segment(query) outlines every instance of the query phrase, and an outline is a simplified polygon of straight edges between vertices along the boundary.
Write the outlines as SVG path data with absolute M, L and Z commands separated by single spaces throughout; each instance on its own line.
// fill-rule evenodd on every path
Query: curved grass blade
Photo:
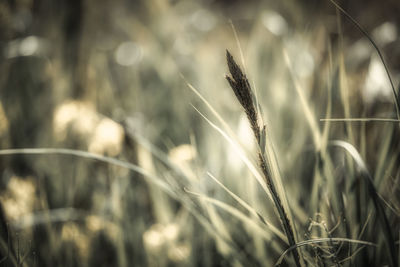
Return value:
M 0 150 L 0 155 L 30 154 L 43 154 L 41 155 L 49 154 L 68 155 L 81 157 L 108 163 L 125 168 L 138 173 L 142 175 L 146 178 L 151 182 L 158 186 L 166 193 L 172 197 L 176 199 L 175 193 L 170 189 L 169 185 L 155 176 L 148 172 L 144 169 L 134 164 L 124 161 L 109 157 L 80 150 L 61 148 L 22 148 L 20 149 L 4 149 Z
M 283 253 L 275 264 L 275 266 L 280 266 L 286 254 L 295 249 L 303 246 L 321 243 L 330 242 L 344 242 L 358 244 L 376 247 L 378 246 L 374 243 L 366 241 L 350 239 L 346 238 L 319 238 L 317 239 L 313 239 L 302 241 L 298 243 L 284 251 L 284 253 Z
M 179 196 L 170 188 L 168 184 L 161 180 L 156 176 L 149 173 L 144 169 L 134 164 L 113 158 L 100 155 L 80 150 L 61 148 L 23 148 L 19 149 L 6 149 L 0 150 L 0 155 L 14 155 L 18 154 L 43 155 L 67 155 L 96 160 L 125 168 L 140 174 L 151 182 L 160 187 L 167 194 L 178 201 L 194 216 L 210 235 L 220 238 L 226 245 L 230 247 L 236 252 L 233 258 L 237 258 L 243 265 L 246 261 L 246 256 L 241 253 L 240 249 L 231 242 L 220 235 L 208 221 L 205 217 L 195 210 L 192 204 L 185 200 L 183 196 Z M 0 240 L 0 246 L 4 245 L 1 239 Z M 10 257 L 13 261 L 16 258 Z
M 360 170 L 362 177 L 364 177 L 368 187 L 369 193 L 371 197 L 378 216 L 378 220 L 380 221 L 382 230 L 384 234 L 384 239 L 389 251 L 389 256 L 391 266 L 397 266 L 398 260 L 396 254 L 395 242 L 393 236 L 389 221 L 386 214 L 382 204 L 379 198 L 379 195 L 374 185 L 373 180 L 368 170 L 366 165 L 358 152 L 354 147 L 354 146 L 347 142 L 339 140 L 335 140 L 330 143 L 333 147 L 334 146 L 340 147 L 346 150 L 352 157 L 355 161 Z
M 256 217 L 260 219 L 261 222 L 271 229 L 271 231 L 281 238 L 283 241 L 287 243 L 287 241 L 284 234 L 277 228 L 272 224 L 267 221 L 254 209 L 238 196 L 235 194 L 224 185 L 216 178 L 211 174 L 207 173 L 216 183 L 220 186 L 230 195 L 241 205 Z
M 228 204 L 216 199 L 207 196 L 203 194 L 191 191 L 187 189 L 185 191 L 191 194 L 200 198 L 205 201 L 210 203 L 220 208 L 235 217 L 241 221 L 247 226 L 251 227 L 255 232 L 258 235 L 263 238 L 267 241 L 271 240 L 273 234 L 280 238 L 284 242 L 287 244 L 287 240 L 285 235 L 278 230 L 276 232 L 274 228 L 269 227 L 268 232 L 264 229 L 252 219 L 247 215 L 240 211 L 236 208 Z
M 321 122 L 398 122 L 396 123 L 400 122 L 400 120 L 399 119 L 381 118 L 327 118 L 325 119 L 320 119 Z
M 392 90 L 395 102 L 396 112 L 397 118 L 400 119 L 400 100 L 393 83 L 392 77 L 391 76 L 387 65 L 381 52 L 379 48 L 375 42 L 372 38 L 360 24 L 348 13 L 338 4 L 333 0 L 329 1 L 343 14 L 355 25 L 370 42 L 373 46 L 377 52 L 378 55 L 385 69 L 388 78 L 391 85 Z
M 193 105 L 193 107 L 206 121 L 212 127 L 223 136 L 223 137 L 234 149 L 250 171 L 253 175 L 264 191 L 272 201 L 272 197 L 267 187 L 264 182 L 262 177 L 256 168 L 245 154 L 244 152 L 236 142 L 231 138 L 225 132 L 212 122 L 195 107 Z

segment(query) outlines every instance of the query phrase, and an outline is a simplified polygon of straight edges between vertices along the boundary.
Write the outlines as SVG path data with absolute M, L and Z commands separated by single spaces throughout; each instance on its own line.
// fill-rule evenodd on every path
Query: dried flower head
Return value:
M 258 144 L 260 144 L 260 128 L 258 122 L 258 115 L 256 107 L 253 100 L 253 96 L 249 82 L 246 76 L 242 71 L 239 66 L 235 61 L 229 51 L 227 49 L 226 54 L 228 67 L 230 72 L 231 76 L 226 75 L 226 79 L 227 79 L 230 85 L 238 100 L 244 109 L 250 123 Z

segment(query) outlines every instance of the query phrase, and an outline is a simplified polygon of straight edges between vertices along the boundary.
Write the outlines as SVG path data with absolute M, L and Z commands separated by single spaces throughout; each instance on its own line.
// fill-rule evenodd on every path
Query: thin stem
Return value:
M 289 244 L 292 247 L 296 245 L 293 229 L 275 186 L 272 177 L 272 172 L 262 152 L 260 151 L 264 151 L 265 135 L 265 127 L 260 127 L 258 119 L 258 110 L 253 100 L 254 99 L 250 84 L 247 78 L 233 58 L 229 51 L 226 51 L 227 63 L 231 76 L 225 76 L 239 102 L 244 109 L 251 127 L 259 149 L 258 155 L 259 165 L 262 171 L 264 180 L 271 194 L 275 206 L 277 210 Z M 295 263 L 297 267 L 301 266 L 300 261 L 300 257 L 297 249 L 292 250 Z
M 395 104 L 397 117 L 400 121 L 400 101 L 390 74 L 388 67 L 380 50 L 376 43 L 372 38 L 354 18 L 349 14 L 340 6 L 334 0 L 330 0 L 331 3 L 342 13 L 359 29 L 370 42 L 373 46 L 377 52 L 378 55 L 384 67 L 392 89 L 395 100 Z

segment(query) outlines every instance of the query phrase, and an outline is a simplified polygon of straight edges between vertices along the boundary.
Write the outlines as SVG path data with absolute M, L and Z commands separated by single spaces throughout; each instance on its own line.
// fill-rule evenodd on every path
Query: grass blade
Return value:
M 355 161 L 360 170 L 362 177 L 364 177 L 367 184 L 369 192 L 378 216 L 378 220 L 380 221 L 382 230 L 384 234 L 386 244 L 388 248 L 389 252 L 389 256 L 391 266 L 397 266 L 397 260 L 395 244 L 390 224 L 382 204 L 379 198 L 379 195 L 374 185 L 373 180 L 368 170 L 366 165 L 358 152 L 354 147 L 354 146 L 347 142 L 339 140 L 336 140 L 331 142 L 332 145 L 345 149 L 352 157 Z
M 302 241 L 287 249 L 280 257 L 276 263 L 275 266 L 279 266 L 282 262 L 286 254 L 295 249 L 303 246 L 315 244 L 319 243 L 332 242 L 343 242 L 359 244 L 371 246 L 376 247 L 377 245 L 371 242 L 359 240 L 350 239 L 346 238 L 320 238 L 316 239 L 313 239 Z
M 392 77 L 391 76 L 387 65 L 381 52 L 379 48 L 375 42 L 372 38 L 356 20 L 349 14 L 338 4 L 333 0 L 329 1 L 343 14 L 362 32 L 364 36 L 368 39 L 375 49 L 385 69 L 385 71 L 390 82 L 394 98 L 396 110 L 397 118 L 400 119 L 400 100 L 397 93 L 393 83 Z

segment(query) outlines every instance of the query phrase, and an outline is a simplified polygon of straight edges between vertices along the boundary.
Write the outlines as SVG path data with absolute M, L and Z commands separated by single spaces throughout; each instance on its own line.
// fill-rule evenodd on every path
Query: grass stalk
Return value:
M 259 166 L 263 174 L 264 180 L 272 197 L 275 206 L 277 210 L 289 244 L 291 248 L 296 245 L 293 229 L 283 206 L 279 195 L 272 179 L 272 172 L 264 156 L 260 151 L 264 151 L 265 141 L 265 134 L 266 128 L 264 125 L 261 127 L 258 120 L 259 116 L 254 100 L 254 96 L 247 78 L 233 58 L 229 51 L 226 51 L 227 63 L 229 70 L 231 76 L 225 76 L 230 85 L 236 97 L 243 108 L 246 114 L 255 138 L 259 147 L 258 156 Z M 297 249 L 293 249 L 292 252 L 296 266 L 301 266 L 300 261 L 300 257 Z

